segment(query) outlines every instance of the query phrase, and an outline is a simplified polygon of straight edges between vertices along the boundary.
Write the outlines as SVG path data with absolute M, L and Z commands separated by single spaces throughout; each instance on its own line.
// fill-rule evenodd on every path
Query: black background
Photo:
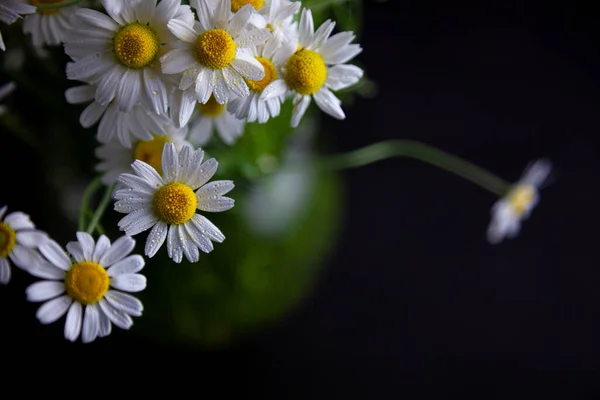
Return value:
M 600 267 L 596 256 L 599 216 L 597 199 L 600 67 L 597 36 L 598 16 L 580 2 L 565 2 L 560 6 L 502 3 L 425 2 L 392 0 L 385 2 L 365 2 L 362 62 L 370 78 L 379 85 L 379 94 L 372 99 L 360 98 L 346 109 L 346 121 L 324 118 L 324 130 L 331 152 L 352 150 L 383 139 L 403 137 L 423 141 L 482 166 L 511 182 L 517 179 L 530 160 L 548 156 L 555 165 L 552 183 L 541 191 L 541 201 L 517 238 L 493 247 L 484 240 L 494 195 L 458 177 L 414 160 L 392 159 L 342 173 L 346 200 L 341 238 L 313 293 L 296 310 L 254 340 L 227 351 L 199 352 L 150 346 L 122 335 L 113 340 L 89 346 L 40 340 L 43 335 L 26 333 L 40 328 L 31 317 L 37 307 L 15 296 L 17 283 L 1 289 L 0 364 L 10 369 L 5 382 L 24 376 L 36 382 L 35 372 L 57 379 L 52 387 L 61 393 L 70 378 L 110 395 L 119 382 L 134 393 L 165 386 L 170 394 L 189 392 L 190 396 L 226 395 L 239 391 L 239 395 L 269 399 L 342 398 L 452 398 L 470 393 L 484 399 L 598 398 L 600 378 Z M 31 196 L 19 191 L 18 171 L 9 162 L 26 163 L 20 156 L 2 152 L 0 177 L 8 174 L 8 185 L 2 184 L 2 202 L 16 204 Z

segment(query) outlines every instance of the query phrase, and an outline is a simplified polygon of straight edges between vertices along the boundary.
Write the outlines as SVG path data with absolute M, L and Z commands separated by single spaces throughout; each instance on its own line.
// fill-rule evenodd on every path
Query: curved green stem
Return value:
M 86 230 L 87 233 L 91 234 L 96 228 L 98 223 L 107 207 L 110 200 L 114 185 L 110 185 L 106 187 L 106 188 L 102 198 L 98 207 L 94 213 Z
M 67 0 L 62 3 L 42 4 L 36 5 L 37 10 L 51 10 L 55 9 L 62 8 L 74 5 L 82 1 L 83 0 Z
M 510 184 L 497 176 L 465 160 L 423 143 L 406 139 L 397 139 L 376 143 L 347 153 L 326 157 L 319 160 L 319 167 L 336 170 L 363 166 L 381 160 L 393 157 L 408 157 L 420 160 L 448 171 L 468 180 L 499 196 L 503 196 L 508 191 Z
M 100 178 L 96 178 L 92 180 L 85 190 L 82 197 L 79 216 L 78 225 L 78 231 L 84 231 L 85 227 L 85 217 L 87 212 L 89 208 L 90 199 L 92 196 L 101 185 Z

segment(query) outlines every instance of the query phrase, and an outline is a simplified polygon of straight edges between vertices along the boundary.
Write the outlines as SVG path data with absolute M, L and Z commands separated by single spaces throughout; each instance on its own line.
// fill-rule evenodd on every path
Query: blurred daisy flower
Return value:
M 147 163 L 136 159 L 132 165 L 134 174 L 123 173 L 117 180 L 125 186 L 115 192 L 114 197 L 117 201 L 114 206 L 115 211 L 128 214 L 118 222 L 118 227 L 130 237 L 152 228 L 146 240 L 145 255 L 152 258 L 166 239 L 168 256 L 176 263 L 180 263 L 184 254 L 189 262 L 196 262 L 199 258 L 199 249 L 206 253 L 214 250 L 211 241 L 222 242 L 225 238 L 221 231 L 206 218 L 195 211 L 198 210 L 212 212 L 226 211 L 234 206 L 234 199 L 223 196 L 234 188 L 233 181 L 216 181 L 207 183 L 217 170 L 218 162 L 213 158 L 203 162 L 204 153 L 200 148 L 194 151 L 185 145 L 178 154 L 173 143 L 165 143 L 162 155 L 162 176 Z
M 195 146 L 202 146 L 209 142 L 212 136 L 215 130 L 225 144 L 232 145 L 243 134 L 246 123 L 245 119 L 238 119 L 236 116 L 229 112 L 225 105 L 219 104 L 212 95 L 205 104 L 197 103 L 195 116 L 193 116 L 189 124 L 190 128 L 189 139 Z
M 36 47 L 41 47 L 45 45 L 57 46 L 64 42 L 66 32 L 73 28 L 70 19 L 75 12 L 80 7 L 76 5 L 68 6 L 61 6 L 67 0 L 30 0 L 29 2 L 37 7 L 35 13 L 26 17 L 23 23 L 23 32 L 31 34 L 32 44 Z
M 92 342 L 97 337 L 104 337 L 111 333 L 111 323 L 123 329 L 129 329 L 133 323 L 131 316 L 141 316 L 143 309 L 142 303 L 136 298 L 123 292 L 139 292 L 146 288 L 146 278 L 138 273 L 145 265 L 144 259 L 139 255 L 130 255 L 135 245 L 135 240 L 125 235 L 112 243 L 105 235 L 100 236 L 97 242 L 87 233 L 77 232 L 77 241 L 68 243 L 66 247 L 68 254 L 54 240 L 49 240 L 39 249 L 45 258 L 38 261 L 37 270 L 44 271 L 46 280 L 32 284 L 26 290 L 27 300 L 34 302 L 45 302 L 37 311 L 36 316 L 41 323 L 48 324 L 57 320 L 67 313 L 64 332 L 66 340 L 75 341 L 80 335 L 84 343 Z
M 3 0 L 0 4 L 0 20 L 3 24 L 10 25 L 20 18 L 22 14 L 31 14 L 36 12 L 36 7 L 30 4 L 24 0 Z M 6 50 L 3 40 L 1 32 L 0 33 L 0 50 Z
M 493 244 L 499 243 L 506 237 L 513 238 L 519 233 L 522 220 L 528 218 L 532 210 L 539 201 L 539 196 L 538 191 L 546 181 L 551 169 L 551 163 L 547 160 L 543 159 L 533 162 L 528 166 L 520 179 L 511 188 L 508 193 L 494 204 L 491 211 L 492 219 L 487 232 L 488 241 Z

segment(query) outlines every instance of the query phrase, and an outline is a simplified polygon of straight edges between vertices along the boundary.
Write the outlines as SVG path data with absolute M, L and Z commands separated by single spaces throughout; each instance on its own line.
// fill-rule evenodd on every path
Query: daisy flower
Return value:
M 77 241 L 67 243 L 67 254 L 55 240 L 49 240 L 38 248 L 45 258 L 39 261 L 38 270 L 45 271 L 47 279 L 30 285 L 26 290 L 27 300 L 34 302 L 46 302 L 37 310 L 36 317 L 43 324 L 50 324 L 67 313 L 64 332 L 66 340 L 75 341 L 81 335 L 82 342 L 87 343 L 111 333 L 111 323 L 123 329 L 129 329 L 133 323 L 131 316 L 141 316 L 143 309 L 142 303 L 136 298 L 123 292 L 139 292 L 146 288 L 146 278 L 138 273 L 145 265 L 144 259 L 139 255 L 129 255 L 135 246 L 135 240 L 125 235 L 113 243 L 104 235 L 100 236 L 97 242 L 86 232 L 76 232 Z
M 145 162 L 151 166 L 160 174 L 162 174 L 162 166 L 161 162 L 164 143 L 169 142 L 173 143 L 178 151 L 184 146 L 193 146 L 186 139 L 188 130 L 187 127 L 177 129 L 171 124 L 164 127 L 164 131 L 159 135 L 152 134 L 152 138 L 148 140 L 137 140 L 133 142 L 131 148 L 123 146 L 120 142 L 112 141 L 102 145 L 96 148 L 95 155 L 102 161 L 96 165 L 96 171 L 103 173 L 101 180 L 106 186 L 116 182 L 118 177 L 122 173 L 132 173 L 131 164 L 137 159 Z
M 338 119 L 344 119 L 345 115 L 341 107 L 341 102 L 330 90 L 341 90 L 354 84 L 363 76 L 363 70 L 356 66 L 344 64 L 362 51 L 359 44 L 349 44 L 356 36 L 350 31 L 341 32 L 329 37 L 336 23 L 327 19 L 315 32 L 311 10 L 303 9 L 300 20 L 299 35 L 299 48 L 289 55 L 283 71 L 283 76 L 275 81 L 261 93 L 261 100 L 267 100 L 290 92 L 294 94 L 293 101 L 294 105 L 291 122 L 291 127 L 297 127 L 308 107 L 312 96 L 321 110 Z
M 23 28 L 24 33 L 31 34 L 32 44 L 36 47 L 41 47 L 44 45 L 57 46 L 64 42 L 65 35 L 67 31 L 73 28 L 69 20 L 76 10 L 80 8 L 78 5 L 68 6 L 60 6 L 67 0 L 29 0 L 30 3 L 37 6 L 36 12 L 24 19 Z
M 234 114 L 240 119 L 245 119 L 249 122 L 257 121 L 260 123 L 266 123 L 270 117 L 275 117 L 279 115 L 282 103 L 285 99 L 285 92 L 277 96 L 262 101 L 260 97 L 265 88 L 270 85 L 282 75 L 282 69 L 288 60 L 284 57 L 295 50 L 296 46 L 293 42 L 286 42 L 283 44 L 277 39 L 274 36 L 263 45 L 255 47 L 252 53 L 255 57 L 263 66 L 265 71 L 265 75 L 263 79 L 259 81 L 255 81 L 247 80 L 246 82 L 250 90 L 249 96 L 242 98 L 235 98 L 230 101 L 227 106 L 228 111 Z
M 16 89 L 16 84 L 12 81 L 5 84 L 1 85 L 0 86 L 0 101 L 4 100 L 7 97 Z M 6 112 L 6 108 L 4 105 L 0 104 L 0 116 L 1 116 Z
M 9 259 L 18 267 L 24 270 L 29 271 L 32 267 L 29 262 L 35 255 L 35 249 L 47 239 L 46 233 L 35 229 L 35 225 L 31 221 L 29 216 L 21 212 L 13 212 L 6 215 L 7 205 L 0 209 L 0 283 L 6 284 L 10 281 L 11 273 Z
M 206 253 L 214 250 L 211 241 L 221 242 L 226 238 L 219 229 L 203 216 L 195 212 L 198 209 L 202 211 L 217 212 L 228 210 L 234 206 L 234 199 L 222 196 L 234 188 L 233 181 L 217 181 L 206 184 L 216 171 L 218 164 L 214 158 L 201 163 L 204 155 L 201 149 L 193 151 L 185 145 L 178 155 L 174 143 L 166 143 L 162 155 L 162 176 L 153 168 L 145 162 L 137 160 L 132 164 L 134 174 L 123 174 L 118 178 L 125 188 L 116 191 L 114 197 L 117 201 L 114 208 L 117 212 L 129 214 L 119 221 L 118 227 L 128 235 L 132 236 L 152 228 L 147 238 L 145 246 L 145 256 L 153 257 L 166 239 L 168 256 L 178 263 L 182 261 L 183 254 L 191 263 L 199 260 L 199 249 Z
M 547 160 L 538 160 L 528 166 L 519 181 L 512 186 L 508 193 L 494 204 L 491 211 L 492 215 L 492 219 L 487 234 L 489 243 L 496 244 L 500 242 L 506 237 L 512 238 L 516 236 L 520 229 L 521 221 L 527 218 L 539 201 L 538 189 L 544 184 L 551 170 L 551 163 Z
M 177 20 L 169 21 L 168 27 L 181 41 L 171 50 L 161 57 L 162 71 L 166 74 L 182 74 L 178 89 L 185 90 L 193 86 L 199 102 L 206 103 L 212 94 L 220 104 L 226 104 L 232 93 L 239 97 L 245 97 L 250 93 L 244 78 L 252 80 L 262 80 L 265 73 L 262 65 L 248 51 L 249 47 L 264 43 L 270 36 L 269 29 L 261 29 L 247 24 L 255 10 L 251 5 L 246 5 L 233 14 L 230 0 L 222 0 L 214 10 L 210 10 L 205 0 L 191 0 L 192 6 L 196 9 L 199 20 L 190 25 Z
M 140 104 L 135 105 L 129 112 L 120 111 L 116 103 L 112 101 L 105 105 L 103 105 L 93 99 L 96 92 L 96 87 L 91 85 L 84 85 L 67 89 L 65 93 L 66 100 L 71 104 L 78 104 L 91 102 L 84 110 L 80 116 L 80 124 L 87 129 L 100 120 L 97 133 L 98 142 L 105 143 L 113 142 L 115 138 L 125 147 L 131 148 L 133 142 L 140 140 L 149 140 L 153 138 L 152 133 L 157 135 L 164 131 L 165 127 L 172 123 L 166 115 L 158 115 L 148 110 Z
M 290 42 L 297 43 L 298 39 L 298 24 L 294 19 L 295 14 L 299 11 L 301 5 L 301 1 L 275 0 L 234 0 L 232 3 L 232 9 L 237 5 L 248 3 L 252 4 L 258 12 L 251 21 L 251 23 L 261 28 L 268 28 L 276 40 L 281 43 Z
M 1 22 L 7 25 L 10 25 L 20 18 L 22 14 L 31 14 L 36 12 L 36 7 L 32 5 L 25 2 L 25 0 L 2 0 L 2 3 L 0 3 L 0 22 Z M 4 51 L 6 49 L 3 40 L 1 32 L 0 34 L 0 49 Z
M 167 110 L 167 86 L 162 76 L 158 59 L 166 50 L 169 43 L 176 39 L 166 27 L 169 20 L 182 24 L 192 24 L 193 14 L 189 6 L 181 4 L 181 0 L 163 0 L 157 5 L 156 0 L 135 1 L 103 0 L 102 3 L 109 16 L 91 9 L 83 8 L 76 11 L 71 21 L 74 27 L 65 37 L 65 51 L 74 61 L 67 64 L 67 78 L 96 85 L 95 99 L 101 105 L 107 105 L 113 98 L 119 110 L 127 112 L 140 102 L 147 108 L 158 114 L 165 114 Z
M 189 141 L 198 146 L 204 146 L 211 138 L 215 129 L 222 141 L 231 146 L 243 133 L 246 121 L 238 118 L 227 110 L 225 105 L 219 104 L 212 95 L 206 104 L 196 103 L 196 112 L 190 123 Z

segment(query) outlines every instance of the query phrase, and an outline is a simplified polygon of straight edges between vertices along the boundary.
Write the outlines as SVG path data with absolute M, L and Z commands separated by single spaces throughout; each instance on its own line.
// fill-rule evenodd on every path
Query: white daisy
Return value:
M 129 329 L 133 323 L 131 316 L 141 316 L 143 309 L 142 304 L 137 298 L 123 292 L 139 292 L 146 288 L 146 278 L 138 273 L 145 265 L 144 259 L 139 255 L 129 255 L 135 246 L 135 240 L 127 236 L 123 236 L 113 243 L 104 235 L 100 236 L 97 242 L 86 232 L 77 232 L 77 241 L 68 243 L 66 247 L 68 254 L 54 240 L 49 240 L 38 248 L 45 258 L 38 261 L 38 271 L 44 271 L 46 280 L 32 284 L 26 289 L 27 300 L 34 302 L 45 302 L 37 311 L 36 316 L 41 323 L 46 324 L 52 323 L 67 313 L 64 332 L 65 338 L 71 341 L 76 341 L 80 334 L 83 342 L 87 343 L 111 333 L 111 322 L 122 329 Z
M 112 101 L 105 105 L 93 100 L 96 92 L 96 87 L 91 85 L 84 85 L 66 89 L 65 96 L 69 104 L 77 104 L 91 102 L 84 110 L 80 117 L 80 124 L 87 129 L 100 120 L 98 127 L 97 138 L 100 143 L 110 143 L 116 138 L 124 147 L 131 148 L 133 142 L 140 140 L 149 140 L 153 138 L 152 133 L 159 135 L 164 131 L 166 126 L 173 124 L 166 115 L 158 115 L 148 110 L 139 103 L 128 112 L 120 111 L 116 103 Z
M 285 94 L 290 90 L 294 95 L 293 101 L 294 107 L 290 126 L 297 127 L 310 103 L 312 96 L 321 110 L 337 119 L 344 119 L 345 115 L 341 107 L 341 102 L 330 90 L 340 90 L 355 84 L 363 75 L 363 70 L 356 66 L 344 64 L 362 51 L 359 44 L 349 44 L 356 36 L 350 31 L 341 32 L 329 37 L 336 23 L 327 19 L 315 32 L 311 10 L 303 9 L 300 21 L 299 34 L 299 49 L 290 54 L 283 71 L 283 76 L 264 89 L 260 99 L 266 100 Z
M 23 15 L 35 13 L 36 7 L 28 3 L 23 0 L 3 0 L 0 4 L 0 20 L 3 24 L 10 25 L 13 23 Z M 0 49 L 4 51 L 6 49 L 3 40 L 1 32 L 0 34 Z
M 76 10 L 80 8 L 78 5 L 66 6 L 60 6 L 68 0 L 29 0 L 29 2 L 37 7 L 36 12 L 26 17 L 23 24 L 23 32 L 31 34 L 32 44 L 36 47 L 41 47 L 44 45 L 57 46 L 64 42 L 64 38 L 67 31 L 73 28 L 69 20 Z
M 191 118 L 190 127 L 189 139 L 195 146 L 202 146 L 209 142 L 215 129 L 222 141 L 231 146 L 243 133 L 246 121 L 238 118 L 227 110 L 225 105 L 219 104 L 212 95 L 205 104 L 196 102 L 196 109 L 195 116 Z
M 551 170 L 551 163 L 547 160 L 538 160 L 528 166 L 519 181 L 512 186 L 508 193 L 494 204 L 491 211 L 492 215 L 492 219 L 487 233 L 489 243 L 496 244 L 500 242 L 506 237 L 512 238 L 516 236 L 520 229 L 521 221 L 527 218 L 539 201 L 538 189 L 544 184 Z
M 171 50 L 161 57 L 162 71 L 166 74 L 182 74 L 179 86 L 182 91 L 193 86 L 198 101 L 206 104 L 212 93 L 220 104 L 226 104 L 232 93 L 236 96 L 245 97 L 250 93 L 244 79 L 259 80 L 263 79 L 265 73 L 263 67 L 248 51 L 248 47 L 264 43 L 270 36 L 269 29 L 261 29 L 247 24 L 255 10 L 251 5 L 246 5 L 233 15 L 230 0 L 223 0 L 214 10 L 210 10 L 205 0 L 191 0 L 190 2 L 196 10 L 199 20 L 192 24 L 187 24 L 177 20 L 169 21 L 168 27 L 181 41 Z
M 146 256 L 153 257 L 166 239 L 168 255 L 177 263 L 181 263 L 183 254 L 191 263 L 199 260 L 199 249 L 207 253 L 213 250 L 212 241 L 221 242 L 226 238 L 219 229 L 203 216 L 196 213 L 196 209 L 211 212 L 221 212 L 234 207 L 234 199 L 222 196 L 234 188 L 233 181 L 217 181 L 206 184 L 216 171 L 218 164 L 214 157 L 202 163 L 204 152 L 200 149 L 193 151 L 185 145 L 178 154 L 173 143 L 166 143 L 162 155 L 163 175 L 159 175 L 153 167 L 137 159 L 132 165 L 135 174 L 122 174 L 118 180 L 126 187 L 116 191 L 114 197 L 117 201 L 114 208 L 117 212 L 129 214 L 119 221 L 118 227 L 128 235 L 132 236 L 152 228 L 146 240 L 145 251 Z
M 257 121 L 260 123 L 266 123 L 270 117 L 275 117 L 279 115 L 282 103 L 285 99 L 285 93 L 262 101 L 260 97 L 264 89 L 278 79 L 282 74 L 282 69 L 288 60 L 284 56 L 293 52 L 296 46 L 293 42 L 285 42 L 283 45 L 277 38 L 271 38 L 264 45 L 253 47 L 253 54 L 258 61 L 263 65 L 265 72 L 265 77 L 259 81 L 255 81 L 247 80 L 246 82 L 250 90 L 249 96 L 242 98 L 237 98 L 231 99 L 227 106 L 228 111 L 234 114 L 240 119 L 245 119 L 249 122 Z
M 0 101 L 2 101 L 12 93 L 16 88 L 16 84 L 12 81 L 7 83 L 0 86 Z M 0 116 L 1 116 L 6 112 L 6 108 L 4 105 L 0 104 Z
M 281 43 L 290 42 L 297 43 L 298 39 L 298 24 L 294 19 L 295 14 L 299 11 L 301 5 L 301 1 L 277 0 L 238 0 L 234 2 L 238 4 L 252 3 L 258 13 L 251 21 L 252 24 L 262 28 L 268 28 L 274 37 Z M 235 4 L 232 1 L 232 9 Z
M 35 256 L 36 250 L 35 249 L 47 239 L 46 233 L 35 229 L 35 225 L 31 221 L 29 216 L 21 212 L 13 212 L 8 214 L 4 217 L 7 210 L 7 205 L 0 209 L 0 283 L 6 284 L 10 281 L 11 273 L 9 259 L 18 267 L 29 272 L 32 267 L 29 261 Z
M 108 15 L 86 8 L 77 10 L 71 20 L 74 27 L 65 37 L 65 52 L 75 61 L 67 64 L 67 78 L 82 81 L 96 85 L 95 100 L 102 105 L 106 105 L 113 99 L 121 111 L 129 111 L 138 103 L 158 114 L 165 114 L 167 110 L 167 99 L 168 91 L 160 69 L 159 57 L 166 51 L 168 45 L 176 39 L 166 27 L 169 20 L 182 24 L 192 24 L 193 14 L 189 6 L 181 4 L 180 0 L 163 0 L 157 5 L 156 0 L 133 1 L 111 0 L 103 0 L 102 3 Z
M 164 126 L 164 130 L 160 135 L 152 134 L 152 139 L 146 140 L 137 140 L 133 142 L 131 148 L 123 146 L 120 142 L 112 141 L 97 147 L 95 153 L 101 162 L 96 165 L 96 171 L 103 173 L 101 180 L 106 185 L 114 184 L 121 173 L 132 173 L 131 164 L 137 159 L 145 162 L 151 166 L 160 174 L 162 174 L 162 163 L 161 165 L 163 147 L 165 142 L 173 142 L 178 152 L 184 146 L 193 146 L 186 139 L 188 128 L 186 127 L 178 129 L 171 124 Z

